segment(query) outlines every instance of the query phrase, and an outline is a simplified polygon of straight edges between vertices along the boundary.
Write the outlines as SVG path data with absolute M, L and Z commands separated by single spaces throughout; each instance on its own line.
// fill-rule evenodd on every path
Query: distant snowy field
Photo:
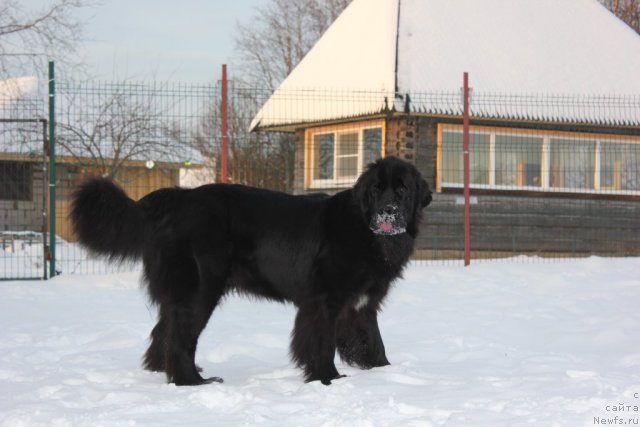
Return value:
M 214 315 L 200 342 L 197 359 L 207 376 L 223 376 L 225 383 L 194 387 L 166 385 L 164 375 L 144 372 L 139 365 L 156 315 L 139 286 L 138 273 L 124 273 L 102 276 L 63 276 L 47 282 L 0 282 L 0 426 L 223 426 L 262 425 L 285 426 L 559 426 L 640 424 L 640 259 L 589 259 L 548 263 L 517 260 L 481 263 L 468 268 L 419 264 L 411 266 L 390 294 L 379 322 L 392 366 L 363 371 L 338 363 L 338 370 L 348 376 L 327 387 L 317 382 L 306 384 L 288 359 L 288 340 L 294 317 L 294 307 L 230 297 Z

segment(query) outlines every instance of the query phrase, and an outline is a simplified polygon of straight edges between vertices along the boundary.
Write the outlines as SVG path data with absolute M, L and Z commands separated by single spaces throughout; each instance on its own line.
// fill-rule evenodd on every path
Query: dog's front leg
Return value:
M 377 317 L 377 311 L 374 307 L 367 306 L 360 308 L 347 307 L 341 314 L 337 322 L 337 348 L 342 360 L 348 364 L 357 366 L 363 369 L 369 369 L 375 367 L 385 366 L 390 364 L 385 353 L 385 349 L 378 326 Z
M 332 380 L 343 377 L 338 372 L 334 363 L 334 359 L 336 348 L 335 328 L 337 313 L 323 301 L 309 304 L 300 307 L 297 314 L 292 334 L 291 353 L 294 362 L 303 369 L 306 382 L 319 380 L 326 385 L 330 385 Z

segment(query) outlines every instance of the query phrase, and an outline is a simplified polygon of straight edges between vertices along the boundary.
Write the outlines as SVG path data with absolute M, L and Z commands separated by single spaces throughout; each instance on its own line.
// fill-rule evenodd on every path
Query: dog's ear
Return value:
M 370 179 L 367 173 L 369 171 L 365 171 L 358 179 L 352 190 L 356 200 L 360 205 L 364 212 L 369 204 L 369 191 Z
M 420 178 L 419 185 L 419 190 L 418 192 L 420 203 L 423 208 L 427 206 L 431 203 L 432 199 L 432 193 L 426 180 Z
M 375 170 L 377 166 L 377 162 L 375 163 L 370 163 L 356 182 L 353 188 L 353 194 L 356 200 L 359 204 L 363 213 L 368 214 L 371 208 L 371 188 L 375 174 Z

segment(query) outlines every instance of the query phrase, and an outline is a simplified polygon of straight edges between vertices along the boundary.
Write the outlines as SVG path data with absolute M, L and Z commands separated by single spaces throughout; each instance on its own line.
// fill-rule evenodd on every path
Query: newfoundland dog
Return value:
M 431 190 L 414 166 L 397 158 L 388 157 L 369 165 L 352 188 L 330 196 L 321 194 L 296 196 L 238 185 L 212 184 L 193 189 L 168 188 L 155 191 L 135 202 L 108 178 L 90 178 L 74 193 L 71 217 L 76 235 L 83 246 L 113 260 L 142 260 L 149 297 L 158 307 L 158 321 L 151 333 L 151 343 L 144 357 L 144 367 L 149 370 L 165 372 L 169 381 L 179 385 L 193 385 L 223 381 L 216 377 L 204 379 L 194 361 L 198 339 L 220 299 L 228 292 L 235 291 L 293 304 L 298 308 L 290 348 L 291 357 L 303 371 L 306 381 L 318 380 L 327 385 L 341 376 L 333 363 L 336 349 L 344 362 L 366 369 L 389 364 L 377 322 L 377 313 L 393 281 L 399 277 L 413 250 L 423 210 L 431 201 Z

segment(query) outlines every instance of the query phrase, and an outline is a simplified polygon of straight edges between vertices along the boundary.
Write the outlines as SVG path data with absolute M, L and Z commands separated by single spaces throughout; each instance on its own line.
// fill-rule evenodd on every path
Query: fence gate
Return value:
M 47 121 L 43 119 L 0 119 L 0 280 L 47 278 L 46 248 L 47 236 L 47 172 L 45 146 L 47 138 Z

